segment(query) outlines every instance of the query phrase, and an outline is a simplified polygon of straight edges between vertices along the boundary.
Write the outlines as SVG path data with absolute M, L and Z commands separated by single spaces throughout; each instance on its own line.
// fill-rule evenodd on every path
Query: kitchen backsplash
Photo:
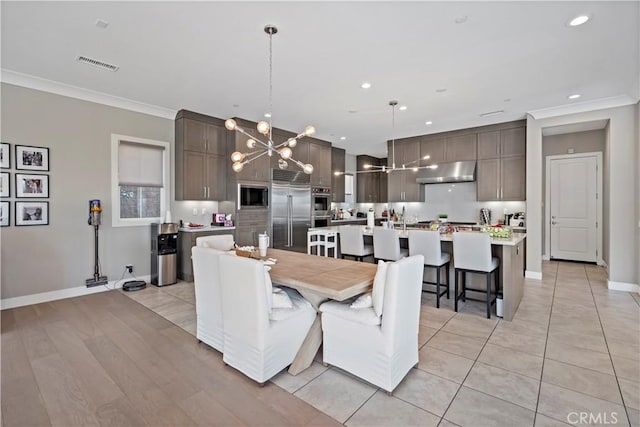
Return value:
M 377 204 L 365 203 L 355 204 L 355 208 L 361 211 L 367 211 L 370 207 L 374 207 L 377 217 L 386 208 L 401 212 L 403 205 L 408 219 L 413 220 L 417 215 L 418 221 L 426 221 L 437 219 L 439 214 L 447 214 L 450 222 L 478 222 L 480 208 L 490 208 L 492 217 L 492 223 L 496 223 L 503 219 L 505 208 L 508 213 L 522 212 L 526 211 L 526 202 L 518 201 L 501 202 L 497 201 L 489 202 L 480 202 L 476 200 L 476 182 L 448 184 L 433 184 L 424 186 L 425 196 L 425 203 L 381 203 Z M 336 207 L 346 209 L 352 207 L 337 203 Z

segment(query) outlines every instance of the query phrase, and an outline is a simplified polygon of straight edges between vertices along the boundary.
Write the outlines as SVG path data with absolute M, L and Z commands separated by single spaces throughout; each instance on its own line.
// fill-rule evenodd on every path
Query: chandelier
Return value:
M 274 143 L 272 136 L 272 55 L 272 37 L 279 30 L 273 25 L 266 25 L 263 30 L 269 35 L 269 115 L 268 113 L 269 122 L 262 120 L 257 123 L 257 131 L 267 138 L 266 142 L 254 137 L 241 128 L 234 119 L 230 118 L 225 121 L 225 127 L 229 130 L 238 132 L 248 137 L 247 144 L 247 148 L 256 150 L 244 153 L 236 151 L 231 154 L 232 168 L 237 173 L 242 171 L 245 165 L 265 155 L 272 156 L 275 154 L 280 156 L 278 163 L 279 169 L 287 169 L 289 160 L 302 169 L 305 174 L 311 174 L 315 168 L 309 163 L 305 164 L 300 161 L 294 159 L 292 150 L 300 139 L 306 136 L 312 136 L 315 132 L 314 126 L 306 126 L 303 132 L 285 141 L 278 144 Z
M 419 166 L 419 162 L 422 160 L 427 160 L 431 157 L 427 155 L 403 164 L 400 166 L 396 166 L 395 159 L 395 108 L 398 103 L 396 100 L 391 100 L 388 104 L 392 109 L 392 143 L 391 166 L 385 165 L 374 165 L 368 164 L 364 165 L 365 171 L 359 171 L 356 173 L 381 172 L 390 173 L 393 171 L 403 171 L 408 170 L 417 171 L 421 169 L 437 169 L 438 165 L 434 164 L 425 166 Z

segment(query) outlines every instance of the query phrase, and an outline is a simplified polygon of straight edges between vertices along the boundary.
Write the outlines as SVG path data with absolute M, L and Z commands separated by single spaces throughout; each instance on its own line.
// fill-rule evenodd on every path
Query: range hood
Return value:
M 433 169 L 420 169 L 416 178 L 416 182 L 420 184 L 456 183 L 459 182 L 471 182 L 476 180 L 476 161 L 457 161 L 459 162 L 444 163 L 438 164 L 438 167 Z

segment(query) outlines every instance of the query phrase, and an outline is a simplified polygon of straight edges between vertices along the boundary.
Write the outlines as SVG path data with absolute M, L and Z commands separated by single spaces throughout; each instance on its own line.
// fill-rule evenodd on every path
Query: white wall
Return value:
M 638 240 L 637 215 L 630 198 L 638 194 L 638 165 L 637 161 L 638 139 L 637 124 L 638 120 L 637 105 L 621 107 L 540 119 L 536 119 L 529 114 L 527 121 L 527 271 L 541 274 L 543 238 L 542 231 L 543 210 L 542 171 L 542 128 L 598 120 L 609 120 L 609 136 L 606 149 L 609 159 L 608 184 L 605 191 L 608 195 L 609 263 L 609 282 L 632 284 L 638 284 Z

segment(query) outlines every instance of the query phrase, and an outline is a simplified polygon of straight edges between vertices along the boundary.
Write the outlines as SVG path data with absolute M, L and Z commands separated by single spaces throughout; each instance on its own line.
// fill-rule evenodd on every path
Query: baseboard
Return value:
M 638 284 L 612 281 L 608 280 L 607 283 L 608 289 L 613 290 L 629 292 L 633 292 L 640 293 L 640 287 Z
M 121 288 L 123 283 L 131 279 L 109 281 L 106 285 L 87 288 L 86 286 L 81 286 L 53 291 L 23 296 L 4 299 L 0 300 L 0 310 L 15 308 L 35 304 L 86 295 L 103 292 L 106 291 Z M 150 275 L 136 278 L 149 283 L 150 279 Z
M 542 280 L 543 276 L 542 277 L 542 272 L 538 272 L 527 270 L 525 272 L 525 278 L 530 279 L 538 280 Z

